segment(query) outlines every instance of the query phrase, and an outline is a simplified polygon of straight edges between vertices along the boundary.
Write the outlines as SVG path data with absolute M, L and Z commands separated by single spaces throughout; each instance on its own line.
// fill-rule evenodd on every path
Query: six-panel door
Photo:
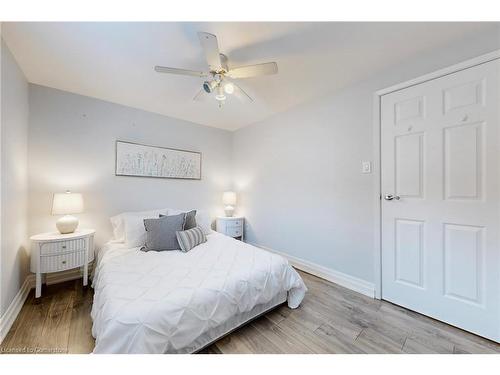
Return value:
M 382 208 L 382 298 L 500 342 L 500 243 L 499 239 L 500 185 L 499 78 L 500 62 L 496 60 L 383 96 L 381 108 Z M 401 199 L 384 200 L 388 193 Z

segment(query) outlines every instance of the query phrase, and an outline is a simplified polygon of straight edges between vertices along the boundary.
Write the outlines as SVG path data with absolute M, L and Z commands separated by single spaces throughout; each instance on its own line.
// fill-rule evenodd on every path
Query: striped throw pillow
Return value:
M 184 252 L 188 252 L 196 246 L 202 243 L 206 242 L 206 237 L 203 231 L 200 227 L 196 227 L 191 229 L 182 231 L 176 231 L 176 236 L 181 249 Z

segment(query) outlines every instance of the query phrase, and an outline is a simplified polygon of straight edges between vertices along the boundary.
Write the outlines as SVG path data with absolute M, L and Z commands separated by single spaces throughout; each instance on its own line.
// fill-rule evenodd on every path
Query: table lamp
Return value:
M 225 213 L 227 217 L 232 217 L 234 213 L 236 202 L 237 200 L 236 193 L 231 191 L 228 191 L 223 193 L 223 203 L 225 206 Z
M 76 217 L 69 215 L 83 212 L 83 198 L 81 194 L 77 193 L 71 193 L 69 190 L 64 193 L 55 193 L 53 198 L 52 215 L 65 215 L 57 220 L 56 226 L 60 233 L 63 234 L 73 233 L 78 226 L 79 221 Z

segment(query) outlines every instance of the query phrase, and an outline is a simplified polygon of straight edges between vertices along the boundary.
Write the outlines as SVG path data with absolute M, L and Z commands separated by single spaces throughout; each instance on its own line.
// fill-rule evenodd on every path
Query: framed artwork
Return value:
M 153 146 L 123 141 L 116 141 L 116 154 L 115 175 L 120 176 L 152 177 L 161 178 L 186 179 L 201 180 L 201 153 L 192 151 Z

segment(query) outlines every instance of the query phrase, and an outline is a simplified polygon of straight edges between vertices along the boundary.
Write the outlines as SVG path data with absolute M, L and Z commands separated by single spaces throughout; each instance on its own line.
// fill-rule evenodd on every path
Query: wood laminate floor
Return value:
M 448 325 L 384 301 L 374 300 L 306 273 L 300 272 L 309 290 L 302 304 L 298 309 L 292 310 L 283 305 L 246 325 L 203 350 L 202 353 L 434 353 L 500 353 L 500 345 Z M 94 340 L 91 335 L 92 322 L 90 316 L 93 292 L 91 288 L 82 288 L 80 280 L 43 287 L 42 298 L 35 300 L 33 290 L 0 348 L 1 353 L 90 353 L 94 346 Z

